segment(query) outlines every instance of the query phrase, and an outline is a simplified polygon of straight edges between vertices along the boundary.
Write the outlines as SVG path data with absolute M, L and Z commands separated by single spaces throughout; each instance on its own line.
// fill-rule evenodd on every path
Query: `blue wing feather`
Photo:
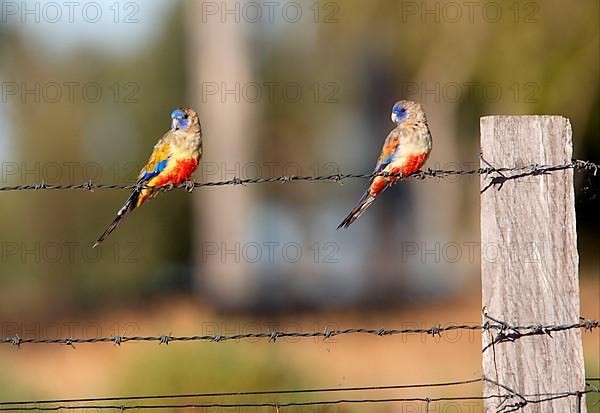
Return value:
M 146 171 L 140 176 L 140 180 L 145 181 L 151 179 L 159 174 L 164 170 L 168 162 L 169 158 L 167 158 L 157 163 L 155 167 L 152 171 Z
M 379 173 L 383 171 L 393 160 L 400 146 L 399 143 L 399 139 L 398 135 L 394 129 L 387 137 L 385 141 L 379 158 L 375 168 L 374 173 Z
M 387 165 L 388 165 L 392 162 L 395 152 L 391 154 L 386 158 L 379 163 L 378 163 L 375 169 L 374 173 L 379 173 L 383 171 Z
M 392 159 L 392 155 L 391 155 L 383 161 L 378 164 L 376 168 L 374 173 L 378 173 L 382 172 L 385 167 L 391 163 Z

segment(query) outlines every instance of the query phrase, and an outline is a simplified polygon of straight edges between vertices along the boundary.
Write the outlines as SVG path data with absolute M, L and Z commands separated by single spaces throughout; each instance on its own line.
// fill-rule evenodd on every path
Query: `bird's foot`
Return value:
M 184 186 L 187 191 L 191 193 L 195 188 L 195 184 L 194 182 L 190 180 L 186 180 L 184 183 Z

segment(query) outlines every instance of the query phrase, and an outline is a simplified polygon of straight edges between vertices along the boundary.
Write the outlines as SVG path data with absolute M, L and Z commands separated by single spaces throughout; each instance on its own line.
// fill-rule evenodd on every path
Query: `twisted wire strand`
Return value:
M 261 408 L 265 407 L 274 408 L 278 411 L 287 407 L 296 407 L 322 405 L 391 403 L 421 402 L 427 404 L 448 401 L 481 401 L 493 399 L 501 399 L 496 413 L 506 413 L 519 411 L 529 404 L 540 404 L 549 401 L 571 397 L 580 397 L 584 394 L 593 393 L 599 393 L 600 389 L 586 382 L 586 388 L 579 391 L 566 391 L 550 393 L 521 394 L 504 386 L 510 392 L 502 394 L 459 396 L 425 397 L 398 397 L 351 399 L 321 400 L 278 402 L 251 402 L 237 403 L 215 402 L 175 404 L 171 403 L 157 404 L 80 404 L 84 401 L 98 402 L 105 401 L 121 401 L 130 400 L 134 398 L 96 398 L 44 401 L 7 402 L 0 405 L 0 411 L 52 411 L 85 409 L 108 410 L 117 410 L 121 411 L 143 409 L 192 409 L 257 407 Z M 384 386 L 388 388 L 429 387 L 449 386 L 479 382 L 499 383 L 485 377 L 457 382 L 438 383 L 398 386 Z M 267 394 L 282 394 L 289 391 L 272 391 L 270 392 L 243 392 L 224 394 L 211 394 L 209 396 L 230 395 Z M 137 399 L 173 398 L 183 395 L 155 395 L 153 396 L 133 396 Z M 308 389 L 322 392 L 339 391 L 345 391 L 349 389 Z M 507 401 L 518 397 L 518 402 L 502 405 Z M 208 397 L 209 394 L 199 394 L 184 397 Z M 353 388 L 353 391 L 360 390 L 370 390 L 369 386 L 362 388 Z M 33 406 L 29 404 L 55 404 L 42 406 Z
M 237 177 L 228 180 L 205 182 L 188 181 L 178 185 L 151 186 L 146 184 L 103 184 L 90 181 L 76 184 L 48 184 L 44 182 L 24 185 L 0 186 L 0 192 L 31 190 L 35 191 L 42 190 L 86 190 L 91 191 L 98 190 L 127 190 L 153 188 L 162 191 L 169 191 L 175 189 L 185 189 L 191 193 L 195 188 L 245 185 L 270 183 L 305 182 L 340 182 L 351 179 L 372 179 L 377 176 L 392 177 L 398 177 L 402 179 L 415 179 L 442 178 L 460 175 L 482 175 L 499 174 L 492 179 L 491 185 L 502 185 L 505 181 L 519 179 L 531 176 L 536 176 L 569 169 L 591 171 L 593 175 L 597 175 L 600 164 L 591 161 L 574 159 L 569 163 L 554 165 L 547 165 L 531 164 L 522 166 L 506 167 L 486 167 L 462 170 L 426 169 L 407 176 L 400 173 L 396 174 L 384 172 L 365 174 L 346 174 L 340 173 L 317 176 L 307 176 L 287 175 L 264 178 L 248 178 L 244 179 Z M 510 176 L 503 175 L 509 172 L 517 172 L 518 174 Z
M 562 324 L 543 324 L 511 325 L 497 320 L 479 325 L 471 325 L 467 324 L 457 325 L 435 326 L 428 328 L 400 329 L 368 328 L 354 328 L 317 331 L 308 332 L 270 331 L 225 335 L 201 335 L 179 336 L 170 335 L 148 336 L 123 336 L 119 335 L 100 337 L 26 338 L 16 336 L 0 339 L 0 344 L 7 344 L 19 347 L 24 344 L 60 344 L 72 346 L 83 343 L 111 343 L 119 345 L 129 342 L 156 342 L 167 345 L 174 342 L 187 342 L 191 341 L 216 342 L 238 341 L 245 339 L 268 339 L 271 343 L 283 338 L 321 338 L 325 340 L 342 335 L 373 335 L 378 337 L 411 334 L 425 334 L 435 336 L 447 331 L 460 330 L 477 330 L 484 331 L 497 330 L 498 334 L 493 342 L 514 341 L 522 337 L 537 335 L 549 335 L 554 332 L 576 329 L 592 330 L 600 326 L 600 321 L 581 318 L 581 322 Z

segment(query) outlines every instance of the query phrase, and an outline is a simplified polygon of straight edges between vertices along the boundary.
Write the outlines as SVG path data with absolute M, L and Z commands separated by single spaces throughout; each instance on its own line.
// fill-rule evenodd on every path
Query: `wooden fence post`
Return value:
M 573 180 L 573 170 L 569 169 L 505 182 L 501 189 L 496 186 L 491 187 L 481 194 L 482 300 L 487 313 L 495 318 L 511 324 L 533 324 L 578 323 L 580 314 L 578 263 Z M 483 374 L 521 394 L 547 393 L 583 390 L 585 378 L 581 330 L 574 329 L 555 333 L 521 338 L 513 342 L 501 342 L 483 352 Z M 482 158 L 495 167 L 508 167 L 532 164 L 562 164 L 570 162 L 572 157 L 572 132 L 569 120 L 560 116 L 487 116 L 480 119 Z M 576 396 L 534 404 L 530 403 L 519 412 L 576 412 L 577 400 Z M 484 386 L 484 396 L 507 392 L 487 382 Z M 495 412 L 500 400 L 491 399 L 484 402 L 484 412 Z M 489 332 L 483 332 L 483 349 L 489 344 L 491 337 Z M 484 188 L 491 182 L 482 175 L 480 188 Z M 585 400 L 581 399 L 581 412 L 586 412 Z

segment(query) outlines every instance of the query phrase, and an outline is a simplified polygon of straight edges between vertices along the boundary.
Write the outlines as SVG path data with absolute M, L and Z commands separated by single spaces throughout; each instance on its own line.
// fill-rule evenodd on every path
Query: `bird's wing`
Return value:
M 392 161 L 396 152 L 398 149 L 400 140 L 398 135 L 394 129 L 388 135 L 384 143 L 381 153 L 374 169 L 374 173 L 378 173 L 383 171 Z
M 166 167 L 168 162 L 172 155 L 171 145 L 161 140 L 154 148 L 149 160 L 140 173 L 139 178 L 139 182 L 146 182 L 160 174 Z

